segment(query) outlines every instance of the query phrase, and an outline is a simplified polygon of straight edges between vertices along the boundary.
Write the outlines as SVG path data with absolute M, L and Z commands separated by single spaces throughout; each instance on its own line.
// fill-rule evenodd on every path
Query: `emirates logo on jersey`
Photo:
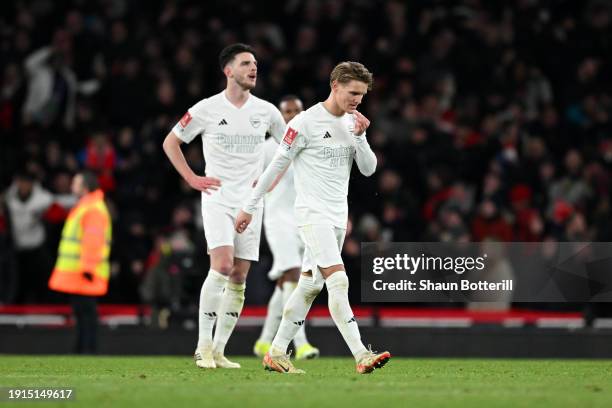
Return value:
M 296 137 L 298 133 L 298 132 L 290 127 L 288 127 L 286 131 L 285 135 L 283 139 L 283 143 L 288 146 L 291 146 Z
M 189 123 L 192 119 L 192 117 L 190 113 L 188 112 L 186 112 L 180 120 L 180 125 L 182 128 L 186 128 Z

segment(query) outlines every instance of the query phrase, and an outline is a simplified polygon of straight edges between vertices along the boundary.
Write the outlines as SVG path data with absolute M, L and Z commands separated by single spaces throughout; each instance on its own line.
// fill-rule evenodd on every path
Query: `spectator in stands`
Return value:
M 483 221 L 479 205 L 490 199 L 517 239 L 566 239 L 568 222 L 575 212 L 583 214 L 587 231 L 602 240 L 611 240 L 610 177 L 612 173 L 612 96 L 609 70 L 612 52 L 610 6 L 598 0 L 557 4 L 540 0 L 512 2 L 412 2 L 409 7 L 397 0 L 328 2 L 269 0 L 269 7 L 247 7 L 239 0 L 182 6 L 157 1 L 144 8 L 133 2 L 43 2 L 46 7 L 32 7 L 32 2 L 8 2 L 0 56 L 2 64 L 0 92 L 0 189 L 5 190 L 22 164 L 38 160 L 43 166 L 30 166 L 48 189 L 59 172 L 75 173 L 77 154 L 99 142 L 91 137 L 103 128 L 105 139 L 88 165 L 116 187 L 108 192 L 121 218 L 114 253 L 121 260 L 115 301 L 138 301 L 137 283 L 156 231 L 166 225 L 178 202 L 199 200 L 162 160 L 161 140 L 180 114 L 175 107 L 194 104 L 201 95 L 219 90 L 221 77 L 208 57 L 227 44 L 240 40 L 256 44 L 262 68 L 256 95 L 271 100 L 289 90 L 303 94 L 306 107 L 328 86 L 322 73 L 339 60 L 358 59 L 374 69 L 376 85 L 361 108 L 373 120 L 367 136 L 381 166 L 374 178 L 355 178 L 349 193 L 355 225 L 374 216 L 384 239 L 466 239 L 476 220 Z M 202 164 L 200 146 L 189 146 L 185 154 L 190 163 Z M 82 79 L 93 78 L 100 91 L 85 95 Z M 45 127 L 49 122 L 63 133 L 51 134 Z M 125 243 L 134 244 L 136 254 L 125 253 Z M 236 19 L 223 18 L 230 9 Z M 115 151 L 109 167 L 108 151 Z
M 39 184 L 30 173 L 24 171 L 16 175 L 13 183 L 7 191 L 5 196 L 6 204 L 12 225 L 13 240 L 16 252 L 17 262 L 17 279 L 15 301 L 32 303 L 43 302 L 49 298 L 47 294 L 46 285 L 51 269 L 51 258 L 46 246 L 46 234 L 43 216 L 54 200 L 52 195 Z
M 485 200 L 479 205 L 478 214 L 472 222 L 472 234 L 473 240 L 479 242 L 488 239 L 499 241 L 508 242 L 513 240 L 513 234 L 511 226 L 504 218 L 496 204 L 491 200 Z
M 189 207 L 185 205 L 180 205 L 173 212 L 172 224 L 167 232 L 158 236 L 153 249 L 147 261 L 147 270 L 139 289 L 143 302 L 152 306 L 152 324 L 163 328 L 167 327 L 167 319 L 173 313 L 180 312 L 181 308 L 198 291 L 189 293 L 189 288 L 197 288 L 201 282 L 196 256 L 196 247 L 192 239 L 194 234 L 193 221 L 193 216 Z
M 28 77 L 28 91 L 23 109 L 24 124 L 35 124 L 47 128 L 53 128 L 58 127 L 66 129 L 74 128 L 76 93 L 80 91 L 89 95 L 98 89 L 98 83 L 92 82 L 79 84 L 77 79 L 69 64 L 72 52 L 72 44 L 70 34 L 64 30 L 57 30 L 54 35 L 53 44 L 42 48 L 30 54 L 24 63 Z
M 103 191 L 113 191 L 116 187 L 116 181 L 114 177 L 114 171 L 117 161 L 115 149 L 111 143 L 109 135 L 103 132 L 96 132 L 92 137 L 84 152 L 84 157 L 83 161 L 84 167 L 98 175 L 100 186 Z
M 588 200 L 592 194 L 590 186 L 585 181 L 582 176 L 582 158 L 580 154 L 577 150 L 573 149 L 568 151 L 565 157 L 565 165 L 566 175 L 551 185 L 549 189 L 549 199 L 552 205 L 561 201 L 578 208 L 585 209 Z

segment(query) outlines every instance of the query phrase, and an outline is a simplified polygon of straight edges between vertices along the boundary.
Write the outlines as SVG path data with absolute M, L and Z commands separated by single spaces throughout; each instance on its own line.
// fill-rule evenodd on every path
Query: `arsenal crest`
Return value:
M 249 119 L 251 124 L 254 128 L 258 128 L 261 124 L 261 118 L 257 115 L 252 115 Z

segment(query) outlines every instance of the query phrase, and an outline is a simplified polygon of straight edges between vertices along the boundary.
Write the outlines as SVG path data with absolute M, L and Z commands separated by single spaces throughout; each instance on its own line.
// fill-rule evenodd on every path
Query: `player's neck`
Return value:
M 250 95 L 250 90 L 243 88 L 236 84 L 228 83 L 228 84 L 225 90 L 225 95 L 229 102 L 238 108 L 242 107 L 248 99 Z
M 345 113 L 338 105 L 333 98 L 334 97 L 330 94 L 328 98 L 322 103 L 325 109 L 331 114 L 338 117 L 344 115 Z

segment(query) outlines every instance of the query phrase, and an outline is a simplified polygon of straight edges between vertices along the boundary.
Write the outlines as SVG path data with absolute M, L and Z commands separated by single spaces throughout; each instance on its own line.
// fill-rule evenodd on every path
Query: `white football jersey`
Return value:
M 174 127 L 173 131 L 182 141 L 189 143 L 198 135 L 202 136 L 206 176 L 218 178 L 222 182 L 219 190 L 210 190 L 210 195 L 202 193 L 202 202 L 212 202 L 235 208 L 241 207 L 250 194 L 253 182 L 258 179 L 264 167 L 264 155 L 263 148 L 266 132 L 279 141 L 282 137 L 285 127 L 285 123 L 280 112 L 274 105 L 251 94 L 241 109 L 234 106 L 227 98 L 224 91 L 218 94 L 202 100 L 193 106 L 188 111 Z
M 264 227 L 268 230 L 275 230 L 275 226 L 283 225 L 283 231 L 287 227 L 293 226 L 297 232 L 297 226 L 295 221 L 294 208 L 296 197 L 296 192 L 294 182 L 294 178 L 293 165 L 289 165 L 286 171 L 275 188 L 264 196 Z M 279 146 L 278 142 L 274 138 L 269 138 L 264 142 L 265 160 L 265 167 L 270 164 Z
M 320 224 L 332 225 L 339 228 L 346 228 L 348 216 L 347 198 L 350 173 L 356 152 L 356 143 L 361 144 L 371 156 L 370 160 L 376 160 L 367 143 L 365 135 L 357 137 L 353 135 L 354 125 L 354 118 L 352 114 L 345 114 L 341 116 L 334 116 L 326 110 L 321 102 L 298 115 L 288 123 L 286 133 L 277 151 L 293 160 L 295 185 L 297 196 L 295 206 L 295 212 L 298 226 Z

